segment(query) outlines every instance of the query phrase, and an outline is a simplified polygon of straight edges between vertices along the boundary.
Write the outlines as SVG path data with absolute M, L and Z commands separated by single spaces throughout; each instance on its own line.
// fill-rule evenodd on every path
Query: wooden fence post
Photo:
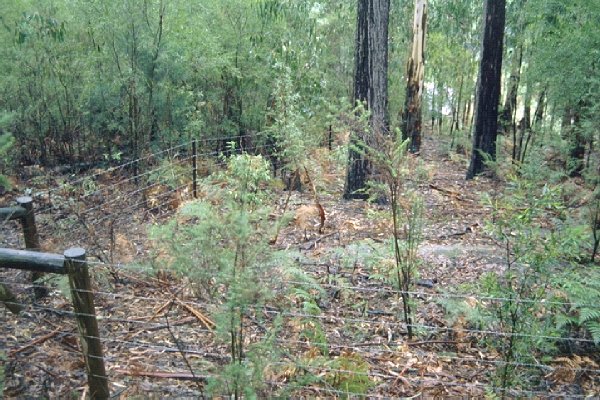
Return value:
M 90 277 L 85 260 L 85 250 L 81 248 L 70 248 L 64 252 L 65 264 L 68 273 L 70 289 L 79 330 L 81 337 L 81 348 L 84 356 L 91 399 L 109 399 L 108 379 L 105 368 L 103 354 L 95 311 Z
M 26 249 L 34 251 L 40 251 L 40 246 L 39 237 L 35 221 L 35 213 L 33 207 L 33 199 L 28 196 L 21 196 L 16 199 L 17 204 L 25 210 L 25 214 L 19 219 L 22 225 Z M 44 274 L 40 272 L 33 272 L 31 275 L 31 281 L 34 285 L 34 293 L 36 299 L 40 299 L 48 295 L 48 289 L 44 287 L 40 283 L 36 283 Z
M 194 199 L 197 199 L 197 140 L 193 138 L 192 145 L 192 169 L 193 187 L 193 191 L 192 189 Z
M 28 196 L 22 196 L 17 198 L 17 204 L 26 210 L 25 214 L 20 220 L 22 224 L 25 241 L 26 248 L 30 250 L 34 250 L 39 251 L 40 249 L 39 239 L 35 222 L 35 216 L 33 208 L 33 199 Z

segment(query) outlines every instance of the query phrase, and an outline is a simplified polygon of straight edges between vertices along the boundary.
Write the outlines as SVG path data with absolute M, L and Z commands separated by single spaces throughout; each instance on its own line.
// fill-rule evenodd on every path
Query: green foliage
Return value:
M 369 363 L 357 354 L 351 353 L 347 353 L 341 355 L 330 361 L 325 366 L 332 370 L 326 376 L 328 383 L 336 389 L 342 392 L 347 399 L 352 395 L 361 395 L 367 392 L 370 387 L 374 385 L 369 376 Z
M 555 310 L 556 314 L 556 327 L 565 333 L 564 335 L 569 336 L 579 330 L 583 330 L 589 333 L 590 336 L 596 345 L 600 345 L 600 310 L 597 305 L 600 304 L 600 274 L 597 267 L 587 270 L 578 270 L 570 269 L 557 276 L 554 283 L 557 289 L 556 301 L 569 303 L 569 306 L 559 307 Z
M 9 166 L 12 157 L 10 152 L 15 142 L 14 137 L 9 131 L 9 127 L 14 118 L 14 115 L 0 110 L 0 187 L 10 190 L 12 186 L 4 174 Z
M 546 308 L 544 302 L 549 296 L 550 278 L 561 260 L 561 237 L 564 233 L 559 220 L 553 221 L 556 225 L 553 229 L 546 229 L 547 220 L 552 217 L 551 213 L 562 209 L 558 188 L 545 185 L 540 188 L 535 183 L 512 176 L 505 193 L 498 199 L 487 198 L 487 204 L 492 211 L 492 220 L 488 228 L 489 232 L 501 244 L 505 251 L 504 270 L 500 272 L 491 272 L 482 276 L 480 283 L 482 296 L 499 299 L 482 304 L 488 314 L 489 329 L 503 333 L 491 344 L 499 350 L 505 364 L 498 368 L 497 385 L 504 389 L 517 383 L 520 379 L 531 378 L 532 371 L 527 371 L 527 375 L 520 375 L 517 368 L 513 363 L 529 362 L 534 360 L 536 356 L 530 349 L 537 349 L 542 354 L 546 354 L 554 350 L 554 344 L 542 336 L 556 335 L 551 318 L 545 315 Z
M 370 139 L 370 144 L 358 143 L 358 150 L 366 154 L 378 173 L 378 180 L 369 182 L 370 197 L 377 200 L 389 199 L 391 218 L 393 223 L 392 238 L 394 261 L 393 267 L 388 274 L 392 277 L 392 281 L 402 300 L 404 321 L 407 325 L 409 338 L 412 337 L 412 306 L 409 293 L 419 266 L 418 247 L 421 240 L 423 204 L 417 192 L 410 186 L 418 181 L 419 177 L 417 165 L 407 153 L 408 140 L 404 142 L 400 140 L 400 133 L 396 131 L 396 138 L 380 135 Z
M 22 151 L 21 160 L 30 163 L 62 163 L 82 158 L 98 160 L 104 155 L 108 160 L 137 158 L 146 152 L 197 137 L 252 137 L 269 125 L 269 108 L 274 88 L 273 72 L 285 65 L 295 93 L 303 99 L 297 113 L 316 123 L 302 131 L 317 135 L 324 128 L 318 124 L 326 114 L 325 104 L 347 95 L 346 83 L 352 73 L 353 42 L 351 33 L 356 8 L 346 4 L 276 1 L 223 0 L 191 4 L 184 0 L 60 1 L 49 4 L 35 0 L 20 0 L 5 5 L 2 15 L 0 58 L 5 78 L 0 84 L 0 108 L 16 112 L 14 136 Z M 221 151 L 223 142 L 216 145 Z
M 268 164 L 262 157 L 243 154 L 233 156 L 228 161 L 227 170 L 218 179 L 224 180 L 225 184 L 213 200 L 216 204 L 206 201 L 191 202 L 181 210 L 179 218 L 153 229 L 152 236 L 168 249 L 169 266 L 176 272 L 187 277 L 200 288 L 198 295 L 209 295 L 214 301 L 217 330 L 223 343 L 228 343 L 232 361 L 220 370 L 217 378 L 212 381 L 206 390 L 213 394 L 227 392 L 236 396 L 254 397 L 263 382 L 264 361 L 271 353 L 255 351 L 260 345 L 246 347 L 245 328 L 249 316 L 255 307 L 259 306 L 272 296 L 271 289 L 263 283 L 268 279 L 271 254 L 267 249 L 268 226 L 266 216 L 269 210 L 262 203 L 268 194 L 263 188 L 270 178 Z

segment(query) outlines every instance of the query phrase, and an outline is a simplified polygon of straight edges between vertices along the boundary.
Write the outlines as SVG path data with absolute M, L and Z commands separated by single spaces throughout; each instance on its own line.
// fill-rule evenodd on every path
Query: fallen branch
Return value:
M 324 239 L 335 235 L 339 233 L 337 231 L 324 235 L 320 236 L 306 244 L 301 245 L 300 248 L 303 250 L 309 250 L 315 247 L 318 242 Z
M 175 299 L 176 303 L 182 306 L 194 316 L 202 323 L 206 326 L 206 328 L 212 331 L 216 325 L 214 322 L 204 315 L 199 311 L 195 309 L 194 308 L 178 299 Z
M 436 185 L 430 183 L 429 186 L 430 188 L 443 193 L 456 197 L 460 199 L 461 196 L 460 193 L 453 191 L 448 189 L 442 188 Z
M 52 338 L 62 332 L 62 330 L 61 329 L 57 329 L 43 336 L 38 338 L 23 346 L 17 349 L 10 351 L 8 355 L 11 357 L 15 356 L 15 355 L 25 351 L 46 341 Z
M 205 382 L 208 378 L 204 376 L 192 375 L 191 373 L 175 372 L 148 371 L 132 371 L 117 369 L 113 371 L 120 374 L 131 376 L 142 377 L 156 378 L 161 379 L 175 379 L 188 381 Z
M 148 332 L 160 330 L 168 328 L 168 324 L 164 324 L 160 325 L 156 325 L 158 326 L 144 328 L 137 331 L 126 336 L 126 339 L 129 340 L 135 337 L 144 332 Z M 179 326 L 187 324 L 192 322 L 196 320 L 196 318 L 192 316 L 190 316 L 182 319 L 176 322 L 169 324 L 172 326 Z
M 408 347 L 409 346 L 417 346 L 433 344 L 452 344 L 456 345 L 466 343 L 464 342 L 453 341 L 439 340 L 432 340 L 430 341 L 409 342 L 407 342 Z

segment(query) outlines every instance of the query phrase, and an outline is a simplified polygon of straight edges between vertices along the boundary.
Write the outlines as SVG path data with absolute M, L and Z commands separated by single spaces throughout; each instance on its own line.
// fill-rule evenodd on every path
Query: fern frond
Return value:
M 596 345 L 600 345 L 600 321 L 596 320 L 592 320 L 594 321 L 589 321 L 584 324 L 586 328 L 590 333 L 594 342 Z
M 579 322 L 582 325 L 588 322 L 592 322 L 594 321 L 598 323 L 600 323 L 600 309 L 584 308 L 580 309 Z

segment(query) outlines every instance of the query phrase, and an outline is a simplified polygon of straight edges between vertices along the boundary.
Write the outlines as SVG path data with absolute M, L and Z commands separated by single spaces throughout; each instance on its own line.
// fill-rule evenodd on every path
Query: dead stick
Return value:
M 26 345 L 23 346 L 17 349 L 13 350 L 9 352 L 9 357 L 12 357 L 19 353 L 23 352 L 50 339 L 57 335 L 57 334 L 61 332 L 61 329 L 57 329 L 47 334 L 32 341 Z
M 117 369 L 115 369 L 114 372 L 125 375 L 131 376 L 146 377 L 164 379 L 174 379 L 190 381 L 206 381 L 205 377 L 195 375 L 195 376 L 190 373 L 172 372 L 150 371 L 132 371 Z
M 412 346 L 417 346 L 431 344 L 461 344 L 466 342 L 451 341 L 437 340 L 433 340 L 431 341 L 409 342 L 407 342 L 407 345 Z
M 310 242 L 310 243 L 302 245 L 299 247 L 303 250 L 309 250 L 315 246 L 316 246 L 316 244 L 322 240 L 335 235 L 339 233 L 338 231 L 335 231 L 328 234 L 318 237 Z
M 202 314 L 202 313 L 190 306 L 182 302 L 182 301 L 178 299 L 175 301 L 191 313 L 210 330 L 212 331 L 216 324 L 207 317 Z
M 139 335 L 144 332 L 148 332 L 155 331 L 163 329 L 166 329 L 168 326 L 165 324 L 161 324 L 163 325 L 159 325 L 151 327 L 141 329 L 133 333 L 126 335 L 126 340 L 129 340 Z M 196 320 L 196 317 L 190 316 L 171 324 L 171 326 L 177 326 L 184 325 Z

